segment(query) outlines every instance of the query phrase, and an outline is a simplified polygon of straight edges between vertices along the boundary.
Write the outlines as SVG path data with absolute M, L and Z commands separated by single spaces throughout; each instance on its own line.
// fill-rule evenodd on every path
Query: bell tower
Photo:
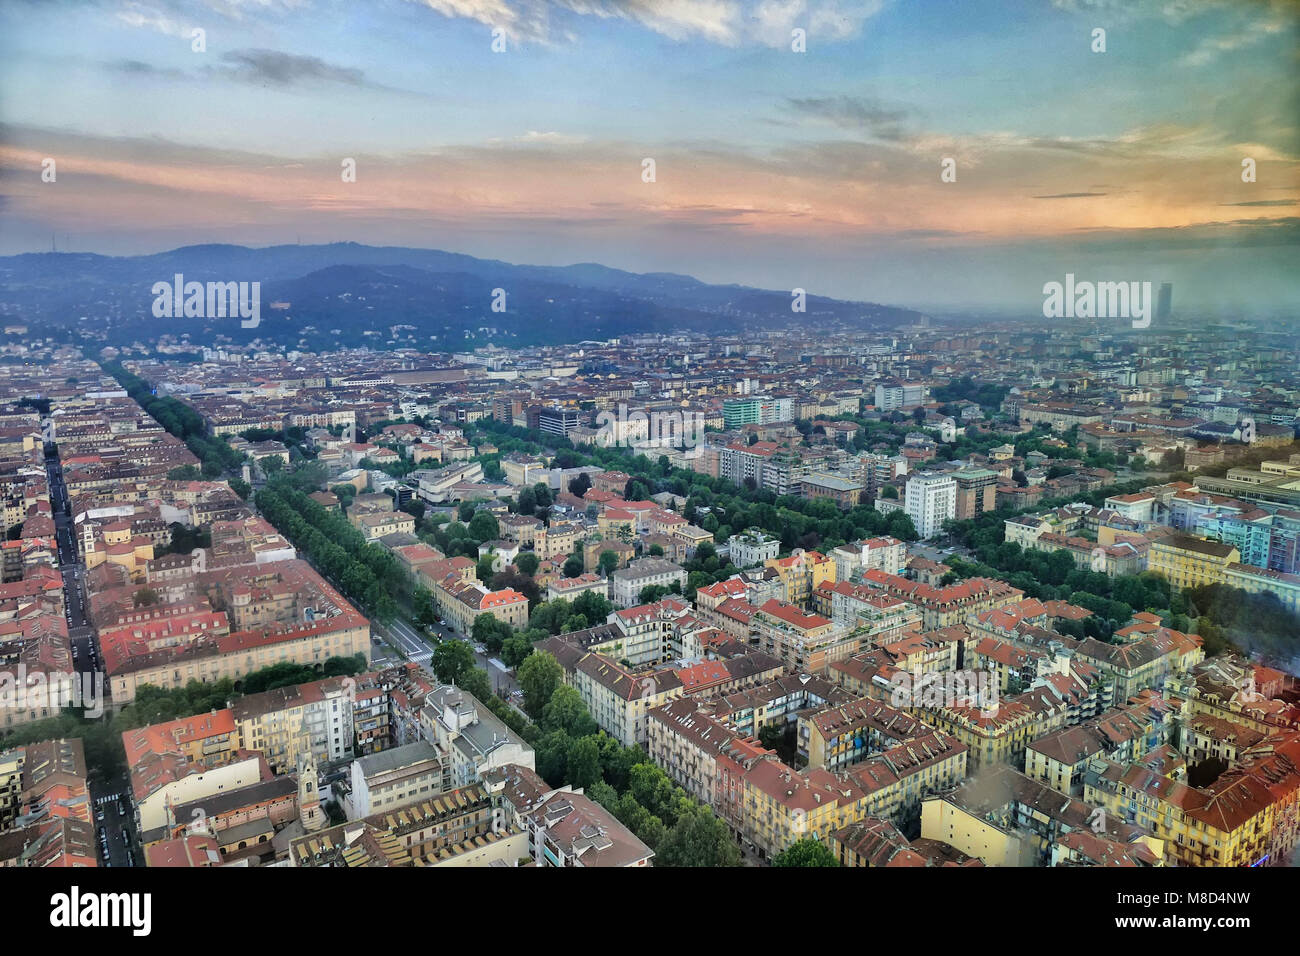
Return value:
M 318 778 L 316 761 L 308 744 L 300 752 L 297 760 L 298 784 L 299 817 L 304 830 L 310 833 L 324 828 L 327 824 L 328 818 L 322 806 L 318 786 Z

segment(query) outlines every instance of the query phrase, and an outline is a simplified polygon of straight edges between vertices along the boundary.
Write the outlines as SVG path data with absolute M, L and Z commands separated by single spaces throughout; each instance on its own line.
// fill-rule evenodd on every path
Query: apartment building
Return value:
M 907 562 L 907 553 L 905 544 L 897 539 L 886 536 L 864 539 L 831 549 L 830 556 L 835 566 L 835 580 L 842 582 L 851 582 L 867 570 L 877 570 L 896 575 L 902 574 Z
M 422 737 L 434 745 L 439 755 L 445 776 L 453 788 L 467 787 L 480 781 L 491 771 L 509 764 L 532 768 L 534 764 L 534 749 L 472 694 L 453 685 L 439 685 L 427 695 L 419 715 Z
M 617 608 L 631 608 L 640 603 L 640 595 L 643 589 L 652 585 L 669 587 L 675 584 L 682 590 L 686 585 L 686 572 L 680 565 L 662 558 L 646 557 L 632 561 L 627 567 L 615 571 L 611 576 L 611 598 Z
M 500 802 L 511 825 L 521 827 L 527 834 L 527 853 L 536 867 L 576 867 L 631 868 L 651 866 L 654 853 L 612 814 L 581 791 L 568 787 L 553 789 L 530 768 L 511 765 L 492 773 L 486 784 Z
M 728 430 L 738 429 L 748 424 L 766 424 L 791 421 L 793 417 L 792 400 L 787 397 L 779 397 L 751 395 L 746 397 L 724 400 L 722 408 L 724 427 Z
M 892 596 L 915 605 L 922 610 L 924 630 L 936 630 L 965 622 L 968 615 L 1020 602 L 1023 592 L 997 579 L 972 578 L 946 586 L 937 587 L 871 569 L 863 574 L 863 584 L 881 589 Z
M 440 613 L 457 634 L 471 635 L 474 621 L 481 614 L 489 614 L 497 620 L 516 628 L 525 627 L 528 617 L 528 600 L 525 595 L 510 588 L 490 590 L 475 580 L 467 580 L 462 574 L 450 574 L 436 585 L 433 591 Z
M 1084 799 L 1162 839 L 1171 863 L 1178 866 L 1245 867 L 1286 864 L 1300 834 L 1296 822 L 1300 812 L 1300 735 L 1293 732 L 1277 736 L 1234 768 L 1224 772 L 1209 787 L 1199 788 L 1167 777 L 1139 763 L 1125 765 L 1099 756 L 1090 762 L 1084 779 Z
M 791 605 L 806 606 L 814 591 L 822 584 L 836 582 L 836 564 L 831 558 L 819 552 L 795 549 L 788 558 L 777 558 L 766 561 L 764 567 L 774 570 L 784 588 L 783 600 Z
M 358 758 L 350 765 L 350 791 L 343 803 L 349 820 L 359 820 L 377 813 L 390 811 L 433 798 L 450 789 L 450 776 L 442 758 L 430 742 L 423 740 Z
M 287 865 L 297 867 L 405 867 L 514 866 L 529 852 L 525 830 L 501 816 L 496 799 L 483 785 L 473 785 L 415 802 L 294 839 L 289 843 Z
M 1148 570 L 1164 575 L 1174 587 L 1192 588 L 1210 584 L 1226 583 L 1228 566 L 1241 563 L 1240 552 L 1232 545 L 1178 534 L 1152 540 L 1148 552 Z
M 904 510 L 912 520 L 919 537 L 925 539 L 933 537 L 941 532 L 943 523 L 956 517 L 957 483 L 951 475 L 925 472 L 909 476 L 905 491 Z
M 305 684 L 289 686 L 240 697 L 232 702 L 229 710 L 240 749 L 262 752 L 275 774 L 285 774 L 296 770 L 300 756 L 310 754 L 321 768 L 353 756 L 355 737 L 352 707 L 359 680 L 349 677 L 327 679 Z
M 954 515 L 956 520 L 974 519 L 985 513 L 995 509 L 996 490 L 999 479 L 998 473 L 988 469 L 968 468 L 951 473 L 956 485 Z
M 775 559 L 780 549 L 780 542 L 778 538 L 769 535 L 756 528 L 750 528 L 739 534 L 731 535 L 727 541 L 731 562 L 738 568 L 746 568 L 764 564 L 769 561 Z
M 1006 765 L 992 766 L 949 791 L 926 798 L 922 805 L 921 838 L 940 841 L 971 857 L 977 857 L 989 866 L 1031 867 L 1048 865 L 1053 857 L 1053 846 L 1077 833 L 1088 833 L 1133 849 L 1147 865 L 1160 865 L 1165 844 L 1110 813 L 1099 818 L 1093 811 L 1094 804 L 1072 798 Z

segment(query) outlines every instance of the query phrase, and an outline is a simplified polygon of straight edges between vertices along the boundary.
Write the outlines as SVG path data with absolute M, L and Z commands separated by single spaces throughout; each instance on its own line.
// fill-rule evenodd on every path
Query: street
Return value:
M 121 867 L 143 865 L 129 799 L 125 793 L 127 783 L 121 778 L 116 778 L 106 786 L 92 783 L 90 790 L 94 806 L 96 834 L 100 861 L 104 866 Z
M 372 630 L 399 647 L 405 658 L 432 672 L 430 664 L 433 648 L 442 641 L 462 639 L 449 628 L 435 624 L 430 627 L 433 636 L 426 636 L 406 621 L 397 620 L 385 626 L 372 623 Z M 494 665 L 486 652 L 469 641 L 477 665 L 487 672 L 493 690 L 505 697 L 519 688 L 509 671 Z M 398 662 L 390 653 L 392 648 L 384 644 L 376 645 L 371 664 L 381 665 Z
M 94 629 L 89 620 L 86 606 L 85 569 L 79 562 L 66 487 L 57 453 L 47 452 L 45 461 L 52 510 L 55 523 L 59 564 L 64 586 L 65 617 L 76 670 L 80 673 L 89 673 L 99 668 L 100 660 Z

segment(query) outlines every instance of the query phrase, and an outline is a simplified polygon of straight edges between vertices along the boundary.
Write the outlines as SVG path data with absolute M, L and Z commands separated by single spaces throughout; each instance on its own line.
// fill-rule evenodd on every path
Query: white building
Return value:
M 640 592 L 646 587 L 652 585 L 670 586 L 677 581 L 683 590 L 686 585 L 686 572 L 680 565 L 662 558 L 648 557 L 630 562 L 629 567 L 613 572 L 611 598 L 617 608 L 630 608 L 640 604 Z
M 740 534 L 730 536 L 728 540 L 729 555 L 732 563 L 739 568 L 754 567 L 777 557 L 780 547 L 779 539 L 766 534 L 755 528 L 751 528 Z
M 905 501 L 905 511 L 911 517 L 919 537 L 923 539 L 932 537 L 940 532 L 944 521 L 954 518 L 956 499 L 956 481 L 949 475 L 924 472 L 911 476 L 906 484 Z
M 439 685 L 428 697 L 420 714 L 421 728 L 426 739 L 434 743 L 448 776 L 449 789 L 458 789 L 479 782 L 485 773 L 512 764 L 534 768 L 534 750 L 473 695 L 453 685 Z
M 379 812 L 392 810 L 435 797 L 448 789 L 446 772 L 442 760 L 432 744 L 422 741 L 360 757 L 351 764 L 351 791 L 344 803 L 345 812 L 350 820 L 360 819 Z
M 924 404 L 928 390 L 924 384 L 895 381 L 876 385 L 875 392 L 875 406 L 878 411 L 887 412 L 913 408 Z
M 879 570 L 885 573 L 898 575 L 902 573 L 907 560 L 906 547 L 903 542 L 891 537 L 883 536 L 849 543 L 831 550 L 830 555 L 836 566 L 836 581 L 852 581 L 868 570 Z

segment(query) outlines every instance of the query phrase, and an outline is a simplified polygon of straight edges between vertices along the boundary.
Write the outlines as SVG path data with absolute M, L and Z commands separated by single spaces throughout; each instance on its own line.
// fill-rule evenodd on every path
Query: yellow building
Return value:
M 1191 588 L 1226 582 L 1228 566 L 1240 562 L 1240 552 L 1231 545 L 1178 534 L 1151 541 L 1148 557 L 1148 569 L 1164 576 L 1174 587 Z
M 844 774 L 834 774 L 824 769 L 801 772 L 794 770 L 775 758 L 769 757 L 758 762 L 744 775 L 742 805 L 742 830 L 746 841 L 764 858 L 770 859 L 801 839 L 812 838 L 827 841 L 834 832 L 866 816 L 867 795 Z
M 1139 764 L 1124 765 L 1095 757 L 1085 775 L 1084 800 L 1104 808 L 1109 813 L 1144 828 L 1166 842 L 1166 851 L 1173 865 L 1208 867 L 1248 867 L 1288 860 L 1297 843 L 1300 796 L 1300 736 L 1293 733 L 1276 741 L 1202 789 L 1163 776 Z
M 978 707 L 952 707 L 925 710 L 923 716 L 926 722 L 955 737 L 969 748 L 969 762 L 972 772 L 996 764 L 1019 765 L 1023 760 L 1028 742 L 1063 726 L 1067 712 L 1063 709 L 1047 711 L 1031 707 L 1020 699 L 1000 699 L 995 707 L 983 712 Z
M 1048 865 L 1057 851 L 1059 841 L 1076 833 L 1092 834 L 1137 848 L 1148 864 L 1158 865 L 1162 845 L 1113 813 L 1098 817 L 1093 807 L 1007 766 L 991 767 L 952 790 L 926 799 L 922 805 L 921 838 L 939 841 L 990 866 L 1030 867 Z
M 823 583 L 834 584 L 836 580 L 836 568 L 833 559 L 819 552 L 796 549 L 789 557 L 769 559 L 764 566 L 775 570 L 785 590 L 784 601 L 802 607 L 807 605 L 814 591 Z
M 191 643 L 142 654 L 126 654 L 110 658 L 106 650 L 105 660 L 113 701 L 120 704 L 133 700 L 138 687 L 149 684 L 166 689 L 183 687 L 191 680 L 211 683 L 224 678 L 237 679 L 245 674 L 279 663 L 322 665 L 331 657 L 361 655 L 369 662 L 371 649 L 369 622 L 350 607 L 347 612 L 294 627 L 255 631 L 241 631 L 214 638 L 201 638 Z

